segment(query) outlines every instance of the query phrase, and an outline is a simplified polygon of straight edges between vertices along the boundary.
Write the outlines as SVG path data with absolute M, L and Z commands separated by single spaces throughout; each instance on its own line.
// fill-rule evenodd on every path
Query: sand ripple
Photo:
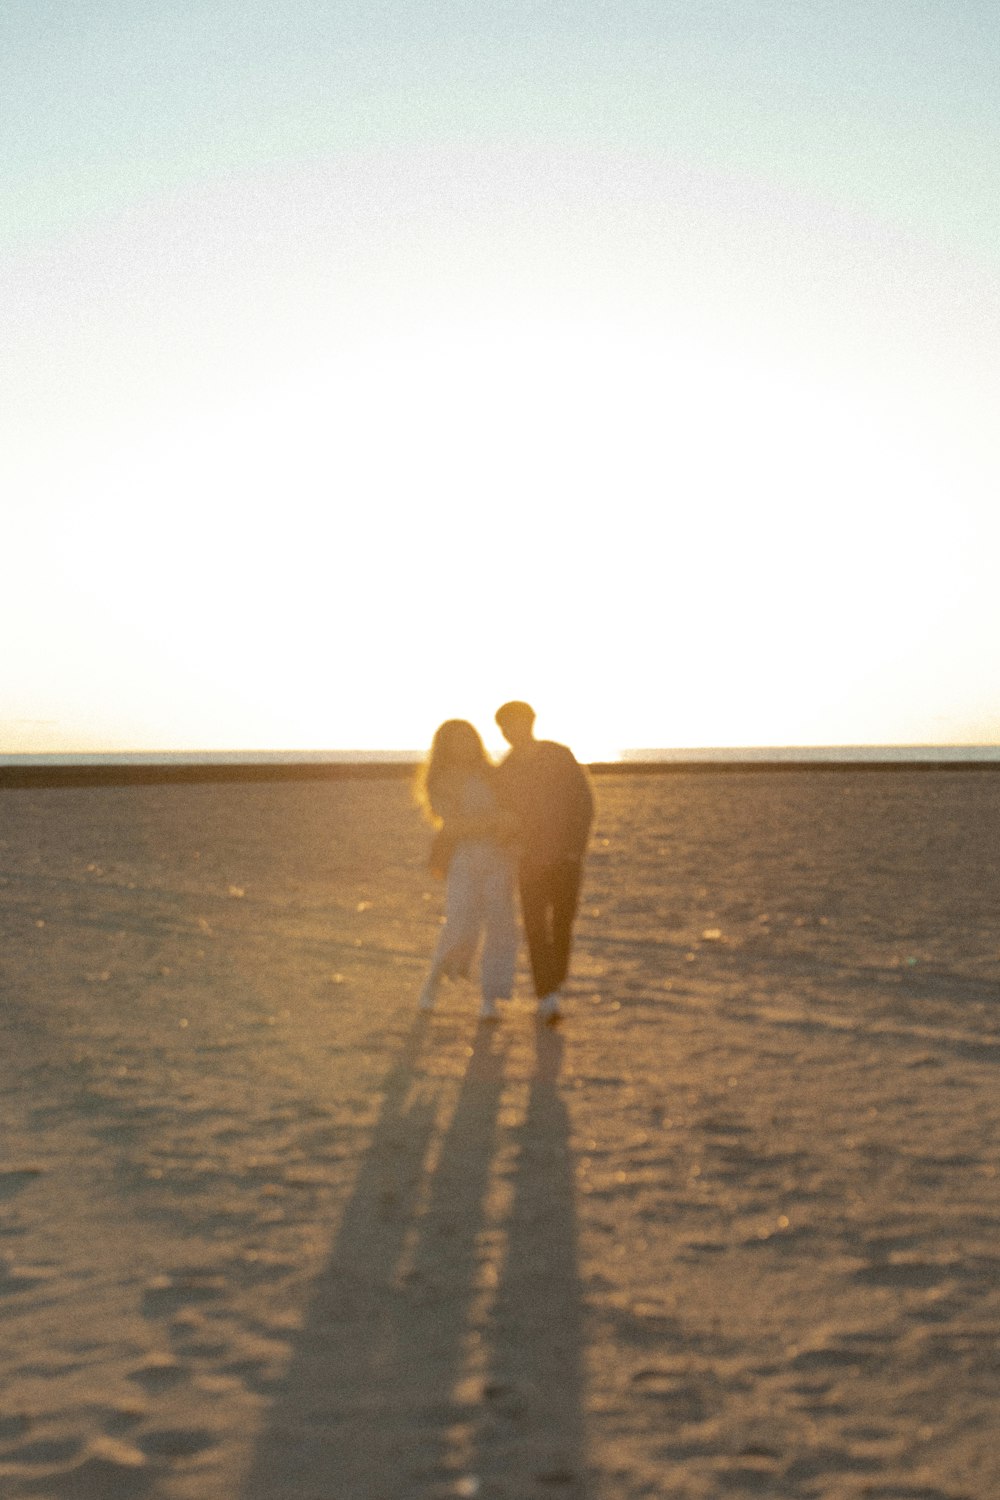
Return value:
M 575 987 L 562 1031 L 535 1028 L 525 982 L 496 1032 L 476 1029 L 473 997 L 459 985 L 429 1021 L 414 1015 L 414 995 L 436 931 L 440 890 L 425 878 L 426 838 L 397 782 L 5 792 L 1 849 L 3 975 L 0 1192 L 1 1494 L 50 1500 L 399 1500 L 774 1496 L 798 1500 L 994 1500 L 1000 1489 L 995 1423 L 1000 1384 L 1000 1211 L 999 1010 L 1000 778 L 978 773 L 750 773 L 601 779 L 597 835 L 581 911 Z

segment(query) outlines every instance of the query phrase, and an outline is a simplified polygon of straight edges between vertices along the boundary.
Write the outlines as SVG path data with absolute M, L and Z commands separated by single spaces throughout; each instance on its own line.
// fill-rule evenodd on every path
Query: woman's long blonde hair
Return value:
M 414 790 L 416 802 L 433 826 L 440 826 L 442 819 L 433 809 L 440 788 L 454 774 L 486 774 L 493 768 L 478 731 L 469 721 L 458 719 L 444 721 L 435 732 L 427 759 L 418 769 Z

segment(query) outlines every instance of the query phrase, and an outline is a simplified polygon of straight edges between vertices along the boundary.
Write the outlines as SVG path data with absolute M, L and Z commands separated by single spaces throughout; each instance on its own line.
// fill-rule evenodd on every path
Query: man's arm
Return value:
M 573 759 L 574 774 L 571 788 L 570 823 L 581 858 L 586 850 L 595 809 L 591 779 L 585 768 Z

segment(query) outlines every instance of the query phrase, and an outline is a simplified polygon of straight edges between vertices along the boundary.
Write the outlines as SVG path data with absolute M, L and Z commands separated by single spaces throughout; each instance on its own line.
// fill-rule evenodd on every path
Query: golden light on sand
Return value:
M 10 1335 L 0 1342 L 0 1372 L 11 1413 L 0 1425 L 5 1497 L 50 1496 L 410 1497 L 433 1494 L 830 1494 L 842 1475 L 876 1476 L 882 1495 L 990 1498 L 1000 1492 L 996 1415 L 998 1124 L 996 1096 L 1000 804 L 991 775 L 871 774 L 598 777 L 599 832 L 588 860 L 563 1027 L 541 1027 L 525 961 L 496 1029 L 477 1024 L 479 974 L 445 988 L 432 1015 L 416 1012 L 444 897 L 426 870 L 428 835 L 404 780 L 61 789 L 8 794 L 4 828 L 4 1161 L 0 1181 L 7 1238 L 0 1280 Z

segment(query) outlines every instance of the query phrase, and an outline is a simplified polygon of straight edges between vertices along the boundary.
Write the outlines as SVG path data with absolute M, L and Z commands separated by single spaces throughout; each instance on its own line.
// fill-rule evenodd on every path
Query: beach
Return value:
M 517 992 L 496 1029 L 478 1025 L 475 989 L 456 983 L 428 1018 L 415 1005 L 440 920 L 443 889 L 427 872 L 428 835 L 400 778 L 0 789 L 0 1046 L 0 1311 L 0 1493 L 8 1500 L 543 1500 L 721 1500 L 750 1495 L 806 1500 L 995 1500 L 1000 1491 L 1000 932 L 1000 773 L 981 769 L 752 769 L 601 775 L 565 1022 L 537 1026 L 522 951 Z

